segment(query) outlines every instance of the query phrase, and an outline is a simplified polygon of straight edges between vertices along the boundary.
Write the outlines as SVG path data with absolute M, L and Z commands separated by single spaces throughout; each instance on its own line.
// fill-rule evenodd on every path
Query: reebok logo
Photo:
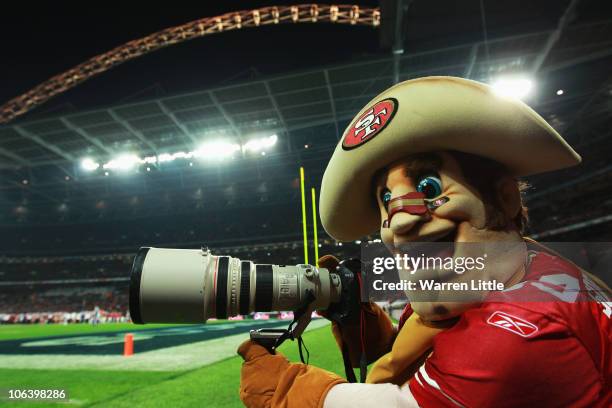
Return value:
M 538 331 L 538 327 L 535 325 L 525 320 L 500 311 L 496 311 L 488 318 L 487 323 L 491 325 L 496 326 L 516 334 L 522 337 L 530 337 Z

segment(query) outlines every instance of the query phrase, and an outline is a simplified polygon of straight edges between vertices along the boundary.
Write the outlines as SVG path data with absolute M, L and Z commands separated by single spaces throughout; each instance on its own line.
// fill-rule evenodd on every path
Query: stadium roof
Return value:
M 269 76 L 232 84 L 65 114 L 32 115 L 9 125 L 0 126 L 0 224 L 4 226 L 62 225 L 86 222 L 128 219 L 164 214 L 189 214 L 202 208 L 213 211 L 262 206 L 294 206 L 298 199 L 295 181 L 299 165 L 306 166 L 309 185 L 317 188 L 327 160 L 347 123 L 360 108 L 378 93 L 396 82 L 427 75 L 455 75 L 488 82 L 500 76 L 517 73 L 534 76 L 538 91 L 529 103 L 567 137 L 586 159 L 586 166 L 560 174 L 535 178 L 532 182 L 538 189 L 528 198 L 535 213 L 549 205 L 551 197 L 559 197 L 558 202 L 583 195 L 584 181 L 596 181 L 598 191 L 609 188 L 612 184 L 604 180 L 610 144 L 612 80 L 609 69 L 612 58 L 612 20 L 564 18 L 575 2 L 571 2 L 553 28 L 439 48 L 375 58 L 364 58 L 349 63 Z M 176 164 L 161 165 L 149 174 L 140 169 L 128 175 L 105 175 L 101 171 L 86 173 L 80 167 L 80 160 L 87 156 L 103 162 L 125 152 L 135 152 L 142 156 L 193 150 L 202 142 L 219 138 L 244 142 L 252 136 L 278 134 L 279 142 L 267 157 L 241 157 L 229 165 L 216 165 L 193 168 Z M 285 231 L 267 231 L 271 236 Z M 559 177 L 568 177 L 558 184 Z
M 540 76 L 589 61 L 612 55 L 612 20 L 566 28 L 558 42 L 549 49 L 549 43 L 557 34 L 555 30 L 526 34 L 411 54 L 291 74 L 152 100 L 25 122 L 17 125 L 0 127 L 0 151 L 3 168 L 22 166 L 32 167 L 78 161 L 85 156 L 101 157 L 114 155 L 128 148 L 146 154 L 175 149 L 189 149 L 210 137 L 226 136 L 242 139 L 247 135 L 260 132 L 285 133 L 331 123 L 337 138 L 345 123 L 368 101 L 382 90 L 399 81 L 426 75 L 454 75 L 486 81 L 499 74 L 518 72 L 539 72 Z

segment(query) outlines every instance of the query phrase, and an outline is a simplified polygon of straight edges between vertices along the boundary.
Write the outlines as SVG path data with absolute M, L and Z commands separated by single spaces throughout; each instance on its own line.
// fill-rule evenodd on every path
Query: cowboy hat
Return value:
M 377 171 L 406 156 L 417 153 L 451 150 L 479 155 L 500 162 L 515 176 L 525 176 L 560 169 L 578 164 L 582 159 L 572 148 L 543 118 L 521 101 L 497 95 L 487 84 L 454 77 L 425 77 L 399 83 L 377 96 L 358 113 L 345 131 L 335 150 L 323 176 L 319 206 L 322 225 L 331 237 L 342 241 L 353 240 L 377 231 L 380 226 L 380 215 L 372 196 L 372 180 Z

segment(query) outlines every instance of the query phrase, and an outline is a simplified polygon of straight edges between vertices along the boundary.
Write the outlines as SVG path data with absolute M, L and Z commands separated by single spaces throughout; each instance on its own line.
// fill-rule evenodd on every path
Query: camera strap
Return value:
M 294 313 L 294 317 L 288 327 L 280 337 L 275 342 L 274 349 L 278 348 L 285 340 L 289 339 L 293 341 L 297 339 L 300 358 L 301 362 L 308 365 L 309 357 L 309 351 L 306 347 L 302 337 L 302 334 L 311 319 L 311 315 L 313 311 L 312 304 L 315 299 L 316 299 L 312 291 L 306 291 L 306 298 L 304 302 Z M 306 359 L 304 359 L 304 350 L 306 354 Z
M 346 377 L 349 383 L 357 383 L 357 379 L 356 377 L 351 363 L 349 351 L 346 342 L 342 341 L 341 350 L 344 366 Z M 359 364 L 360 378 L 359 382 L 365 383 L 367 376 L 367 358 L 363 344 L 362 345 Z M 363 320 L 361 320 L 360 326 L 363 327 Z M 339 325 L 341 333 L 343 328 Z
M 356 377 L 351 364 L 349 352 L 347 343 L 342 339 L 341 350 L 344 367 L 347 380 L 351 383 L 356 383 L 357 381 Z M 342 327 L 338 322 L 338 326 L 340 329 L 341 338 L 343 338 L 342 331 Z
M 365 322 L 366 322 L 364 309 L 360 305 L 359 316 L 360 350 L 359 370 L 360 372 L 360 382 L 365 384 L 367 376 L 367 358 L 365 346 L 365 329 L 366 331 Z M 351 383 L 356 383 L 357 381 L 351 362 L 348 346 L 344 340 L 342 340 L 341 349 L 345 372 L 347 380 Z M 361 274 L 356 274 L 360 294 L 362 289 Z M 338 321 L 337 323 L 341 333 L 341 338 L 344 339 L 342 332 L 342 324 Z
M 366 321 L 365 316 L 365 312 L 364 308 L 360 306 L 360 343 L 361 347 L 360 364 L 360 382 L 365 383 L 367 375 L 367 359 L 365 345 L 365 340 L 366 330 L 365 323 Z M 362 294 L 363 286 L 361 274 L 357 274 L 357 278 L 360 292 Z

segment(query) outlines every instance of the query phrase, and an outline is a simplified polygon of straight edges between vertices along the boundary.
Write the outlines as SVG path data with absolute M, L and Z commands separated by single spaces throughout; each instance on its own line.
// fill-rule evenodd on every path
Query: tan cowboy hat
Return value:
M 560 169 L 578 164 L 582 159 L 555 130 L 538 114 L 519 100 L 496 95 L 490 87 L 482 83 L 455 77 L 425 77 L 400 83 L 388 89 L 376 97 L 360 111 L 348 127 L 336 148 L 323 176 L 319 207 L 323 228 L 335 239 L 344 241 L 357 239 L 378 230 L 380 226 L 380 215 L 373 198 L 372 187 L 373 176 L 377 171 L 407 155 L 432 151 L 455 150 L 487 157 L 505 165 L 515 176 L 525 176 Z

